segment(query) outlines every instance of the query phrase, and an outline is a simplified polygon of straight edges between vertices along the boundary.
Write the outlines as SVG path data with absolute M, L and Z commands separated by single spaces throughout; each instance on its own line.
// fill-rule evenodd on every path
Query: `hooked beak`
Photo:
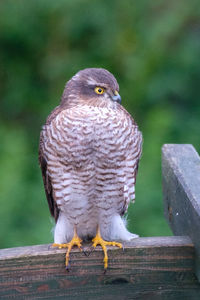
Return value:
M 117 102 L 121 104 L 121 96 L 120 95 L 116 90 L 113 96 L 112 95 L 112 100 Z

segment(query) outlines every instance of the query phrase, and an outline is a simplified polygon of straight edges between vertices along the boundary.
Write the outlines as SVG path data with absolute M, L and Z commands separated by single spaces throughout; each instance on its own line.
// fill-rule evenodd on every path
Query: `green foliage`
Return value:
M 165 143 L 191 143 L 198 149 L 199 145 L 200 111 L 199 99 L 200 65 L 199 55 L 200 51 L 200 21 L 199 0 L 158 1 L 103 0 L 99 1 L 79 0 L 75 1 L 31 0 L 27 1 L 1 0 L 0 5 L 0 58 L 1 62 L 0 79 L 0 202 L 1 208 L 0 247 L 6 247 L 51 242 L 52 238 L 50 231 L 52 226 L 50 219 L 37 160 L 38 144 L 40 129 L 50 111 L 58 104 L 66 81 L 79 70 L 86 67 L 103 67 L 113 72 L 119 82 L 123 104 L 137 121 L 144 136 L 143 154 L 136 186 L 136 203 L 130 207 L 128 216 L 130 229 L 143 236 L 166 235 L 171 234 L 163 217 L 162 206 L 161 175 L 161 146 Z

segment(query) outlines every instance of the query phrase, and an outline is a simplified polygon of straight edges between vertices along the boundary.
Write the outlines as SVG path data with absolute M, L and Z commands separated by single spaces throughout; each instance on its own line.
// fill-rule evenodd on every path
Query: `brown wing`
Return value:
M 135 178 L 135 182 L 136 181 L 136 177 L 138 172 L 139 164 L 142 152 L 142 147 L 143 139 L 142 134 L 138 129 L 137 123 L 135 121 L 132 117 L 126 110 L 123 106 L 121 106 L 121 110 L 123 110 L 125 114 L 129 117 L 130 117 L 131 120 L 134 127 L 135 126 L 137 128 L 138 132 L 138 140 L 136 148 L 138 149 L 138 159 L 135 170 L 134 174 Z
M 135 183 L 136 181 L 136 177 L 138 172 L 139 164 L 142 152 L 142 144 L 143 140 L 142 138 L 142 134 L 140 133 L 138 137 L 138 141 L 137 145 L 138 151 L 138 159 L 135 170 Z
M 52 187 L 51 180 L 50 176 L 48 175 L 47 168 L 47 162 L 45 158 L 45 156 L 43 152 L 44 146 L 43 148 L 44 142 L 42 133 L 42 131 L 40 135 L 39 150 L 39 163 L 42 173 L 43 181 L 46 195 L 50 211 L 51 215 L 55 218 L 55 221 L 57 221 L 59 214 L 59 210 L 53 196 L 53 191 Z M 50 124 L 50 123 L 57 115 L 60 111 L 61 109 L 58 105 L 49 116 L 47 119 L 46 124 Z
M 127 163 L 126 171 L 127 179 L 126 177 L 126 182 L 128 189 L 127 194 L 124 200 L 124 206 L 121 215 L 125 214 L 128 208 L 131 199 L 134 203 L 135 196 L 135 192 L 131 192 L 131 187 L 136 185 L 136 178 L 138 171 L 139 163 L 142 151 L 142 135 L 140 131 L 139 132 L 138 127 L 135 121 L 130 114 L 126 111 L 124 107 L 120 106 L 120 108 L 131 122 L 134 128 L 133 135 L 129 137 L 132 141 L 131 145 L 127 151 L 126 163 Z M 135 161 L 134 165 L 129 165 L 130 161 Z M 133 193 L 134 194 L 134 198 L 132 198 Z

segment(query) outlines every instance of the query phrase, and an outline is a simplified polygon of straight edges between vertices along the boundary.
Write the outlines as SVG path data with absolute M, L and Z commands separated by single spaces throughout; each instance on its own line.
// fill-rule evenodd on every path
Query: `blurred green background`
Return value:
M 171 234 L 163 215 L 161 176 L 161 146 L 165 143 L 192 143 L 199 151 L 200 133 L 200 87 L 200 11 L 199 0 L 155 1 L 103 0 L 99 1 L 75 0 L 28 0 L 1 0 L 0 5 L 0 183 L 0 248 L 53 242 L 51 231 L 53 224 L 48 209 L 38 162 L 38 150 L 39 132 L 47 116 L 59 102 L 66 81 L 80 69 L 88 67 L 105 67 L 115 75 L 120 85 L 120 92 L 124 105 L 137 121 L 144 135 L 143 153 L 136 188 L 136 203 L 130 207 L 128 213 L 129 229 L 143 236 L 166 235 Z

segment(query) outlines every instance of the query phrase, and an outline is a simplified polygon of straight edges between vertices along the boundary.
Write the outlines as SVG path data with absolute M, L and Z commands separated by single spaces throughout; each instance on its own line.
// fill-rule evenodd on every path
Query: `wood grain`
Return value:
M 162 166 L 163 188 L 165 211 L 165 215 L 174 234 L 177 235 L 188 235 L 195 245 L 196 259 L 196 273 L 200 281 L 200 157 L 192 145 L 180 145 L 168 144 L 163 146 L 162 151 Z
M 200 285 L 197 280 L 194 273 L 194 247 L 191 241 L 188 237 L 155 237 L 151 238 L 138 238 L 129 243 L 124 244 L 124 251 L 121 249 L 109 247 L 108 253 L 109 259 L 109 266 L 105 275 L 103 271 L 103 255 L 100 246 L 88 256 L 81 253 L 76 248 L 72 250 L 71 259 L 71 267 L 70 272 L 66 272 L 64 264 L 65 258 L 65 250 L 61 249 L 55 249 L 48 245 L 44 245 L 6 249 L 0 250 L 0 299 L 7 299 L 13 298 L 18 299 L 106 299 L 200 299 Z M 89 250 L 90 244 L 84 244 L 85 251 L 89 254 Z

